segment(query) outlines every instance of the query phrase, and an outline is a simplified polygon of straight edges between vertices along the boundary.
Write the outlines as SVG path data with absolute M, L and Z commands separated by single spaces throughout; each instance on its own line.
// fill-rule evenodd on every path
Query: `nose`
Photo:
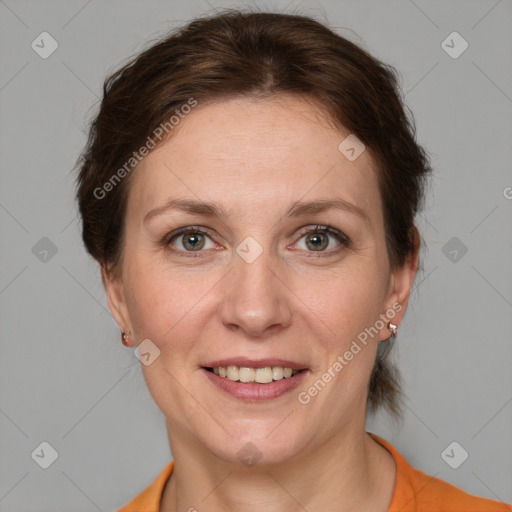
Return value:
M 264 251 L 256 260 L 249 263 L 235 253 L 232 269 L 223 281 L 223 299 L 220 308 L 220 315 L 222 323 L 230 330 L 244 332 L 246 336 L 262 338 L 286 328 L 290 325 L 292 317 L 292 293 L 286 284 L 286 277 L 283 272 L 279 272 L 280 265 Z

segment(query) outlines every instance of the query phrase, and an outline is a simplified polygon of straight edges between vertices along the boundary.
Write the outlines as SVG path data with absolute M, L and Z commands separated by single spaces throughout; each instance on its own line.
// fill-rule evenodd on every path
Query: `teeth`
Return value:
M 239 381 L 245 383 L 257 382 L 258 383 L 264 384 L 290 377 L 299 372 L 288 367 L 284 368 L 279 366 L 273 367 L 254 368 L 233 366 L 221 367 L 223 366 L 213 368 L 213 373 L 221 377 L 225 377 L 232 381 Z
M 266 367 L 264 368 L 260 368 L 256 369 L 255 374 L 255 382 L 265 384 L 265 383 L 269 383 L 273 381 L 273 375 L 272 368 L 270 367 Z
M 284 371 L 283 367 L 273 367 L 272 371 L 273 375 L 272 375 L 274 380 L 281 380 L 284 376 Z
M 227 378 L 230 380 L 234 381 L 238 381 L 239 379 L 239 368 L 235 366 L 228 366 L 227 369 Z
M 256 371 L 252 368 L 244 367 L 240 367 L 239 372 L 239 380 L 246 383 L 249 382 L 254 382 L 255 380 Z

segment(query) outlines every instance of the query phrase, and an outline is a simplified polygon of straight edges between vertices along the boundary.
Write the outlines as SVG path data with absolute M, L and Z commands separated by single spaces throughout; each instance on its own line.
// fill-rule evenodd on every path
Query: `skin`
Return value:
M 388 510 L 395 484 L 396 468 L 392 455 L 365 432 L 367 388 L 379 341 L 390 337 L 387 325 L 305 406 L 296 398 L 324 374 L 365 328 L 370 327 L 395 304 L 402 308 L 391 321 L 401 324 L 417 269 L 419 244 L 402 267 L 391 269 L 385 243 L 384 221 L 374 161 L 368 148 L 352 163 L 337 148 L 349 132 L 328 124 L 318 105 L 297 96 L 275 97 L 264 99 L 229 99 L 195 107 L 172 133 L 171 137 L 147 156 L 135 169 L 129 195 L 121 276 L 115 277 L 103 269 L 102 276 L 111 310 L 120 328 L 131 331 L 129 342 L 134 347 L 147 337 L 160 349 L 160 356 L 149 366 L 141 365 L 150 393 L 165 417 L 175 468 L 163 494 L 161 511 L 205 511 Z M 237 399 L 214 386 L 200 368 L 206 361 L 235 356 L 255 358 L 276 357 L 302 362 L 309 370 L 299 388 L 265 403 L 252 403 Z M 174 198 L 219 202 L 227 213 L 223 219 L 170 209 L 144 223 L 145 214 Z M 292 218 L 285 214 L 294 202 L 341 198 L 364 210 L 368 219 L 337 209 Z M 178 236 L 167 248 L 161 240 L 178 228 L 198 225 L 210 230 L 200 254 L 183 245 L 186 236 Z M 340 229 L 350 240 L 348 246 L 325 234 L 319 252 L 301 230 L 319 225 Z M 235 252 L 238 245 L 251 235 L 264 251 L 250 264 Z M 236 455 L 250 441 L 262 455 L 257 464 L 247 467 Z

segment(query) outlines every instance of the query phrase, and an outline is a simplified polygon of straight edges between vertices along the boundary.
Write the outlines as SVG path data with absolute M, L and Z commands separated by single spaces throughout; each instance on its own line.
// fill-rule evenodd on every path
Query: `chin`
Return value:
M 293 458 L 297 453 L 301 453 L 307 444 L 307 439 L 302 444 L 297 438 L 297 433 L 289 432 L 289 424 L 285 421 L 282 425 L 282 432 L 277 432 L 280 426 L 272 433 L 278 423 L 274 419 L 271 429 L 267 428 L 268 422 L 264 422 L 264 428 L 260 424 L 250 429 L 245 425 L 237 431 L 230 429 L 231 436 L 225 432 L 221 439 L 213 440 L 210 434 L 207 439 L 206 445 L 213 455 L 231 464 L 240 464 L 248 467 L 258 465 L 275 465 L 284 463 Z

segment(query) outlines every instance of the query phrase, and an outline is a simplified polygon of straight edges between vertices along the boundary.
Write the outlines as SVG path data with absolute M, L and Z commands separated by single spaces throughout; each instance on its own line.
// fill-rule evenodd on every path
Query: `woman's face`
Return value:
M 341 436 L 364 432 L 367 389 L 379 339 L 389 338 L 388 321 L 398 324 L 404 313 L 415 270 L 413 263 L 391 272 L 386 247 L 383 215 L 374 162 L 367 149 L 358 156 L 340 143 L 350 134 L 331 127 L 319 114 L 319 108 L 298 98 L 286 96 L 262 100 L 232 99 L 194 108 L 173 131 L 172 137 L 142 160 L 132 177 L 127 210 L 122 279 L 105 281 L 111 308 L 120 326 L 130 330 L 136 345 L 146 339 L 159 355 L 142 369 L 151 395 L 166 417 L 170 436 L 174 433 L 225 460 L 233 462 L 261 458 L 261 462 L 277 462 L 301 455 Z M 224 377 L 206 368 L 229 367 Z M 302 370 L 287 378 L 280 367 Z M 264 382 L 235 382 L 239 378 Z M 189 233 L 176 233 L 184 227 Z

